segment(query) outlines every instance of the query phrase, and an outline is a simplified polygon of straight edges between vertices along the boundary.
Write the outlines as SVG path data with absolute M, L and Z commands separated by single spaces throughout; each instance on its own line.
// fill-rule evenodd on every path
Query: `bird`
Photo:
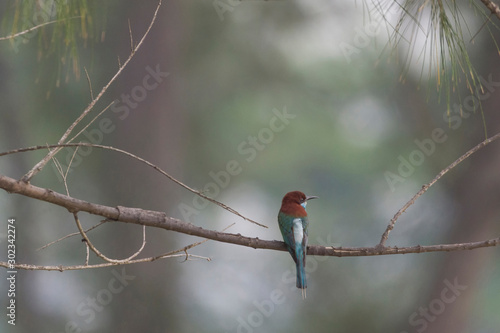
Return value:
M 278 216 L 278 222 L 280 230 L 287 248 L 293 259 L 296 264 L 296 285 L 302 292 L 302 298 L 305 299 L 307 286 L 305 269 L 308 234 L 308 217 L 305 209 L 308 201 L 319 197 L 315 196 L 307 196 L 303 193 L 299 191 L 293 191 L 288 193 L 283 197 L 281 207 Z

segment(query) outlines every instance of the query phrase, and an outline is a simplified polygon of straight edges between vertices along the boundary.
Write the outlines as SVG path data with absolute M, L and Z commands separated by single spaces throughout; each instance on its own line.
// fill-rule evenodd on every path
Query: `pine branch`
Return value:
M 4 40 L 13 39 L 20 36 L 30 33 L 41 28 L 45 26 L 72 19 L 81 18 L 81 16 L 75 16 L 67 19 L 55 20 L 37 25 L 30 28 L 11 35 L 3 37 L 0 37 L 0 41 Z
M 481 1 L 490 11 L 493 14 L 498 18 L 500 19 L 500 9 L 498 5 L 492 1 L 490 0 L 481 0 Z

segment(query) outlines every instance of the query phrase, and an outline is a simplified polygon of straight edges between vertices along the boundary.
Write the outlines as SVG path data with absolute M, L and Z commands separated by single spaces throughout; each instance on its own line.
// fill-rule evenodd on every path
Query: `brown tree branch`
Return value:
M 167 258 L 184 257 L 189 258 L 191 257 L 210 261 L 210 258 L 187 253 L 187 250 L 201 244 L 207 240 L 191 244 L 180 249 L 163 254 L 153 257 L 144 258 L 121 262 L 109 262 L 98 264 L 88 265 L 87 261 L 85 265 L 80 265 L 66 266 L 60 265 L 56 266 L 34 265 L 17 263 L 13 265 L 11 265 L 6 262 L 0 262 L 0 267 L 4 267 L 8 269 L 40 270 L 51 271 L 58 271 L 62 272 L 68 270 L 78 270 L 109 267 L 112 266 L 125 265 L 148 262 L 152 262 L 158 260 Z
M 85 212 L 104 217 L 108 220 L 135 224 L 165 229 L 200 237 L 217 241 L 255 248 L 286 251 L 285 243 L 278 241 L 262 240 L 245 236 L 206 229 L 169 217 L 167 213 L 120 206 L 111 207 L 88 202 L 55 192 L 49 189 L 41 188 L 0 174 L 0 187 L 11 193 L 17 193 L 29 197 L 62 206 L 75 216 L 80 232 L 90 246 L 91 244 L 78 222 L 77 212 Z M 347 248 L 343 247 L 308 246 L 307 254 L 311 255 L 330 256 L 366 256 L 466 250 L 500 245 L 500 238 L 476 242 L 423 246 L 419 245 L 411 247 L 385 247 L 384 244 L 398 217 L 424 193 L 446 173 L 474 153 L 500 137 L 500 132 L 492 137 L 485 140 L 468 151 L 442 171 L 428 184 L 424 185 L 416 195 L 396 213 L 383 235 L 380 243 L 374 247 Z M 114 260 L 101 256 L 107 263 L 88 266 L 88 260 L 85 265 L 69 266 L 37 266 L 17 263 L 14 267 L 21 269 L 60 270 L 106 267 L 113 265 L 126 264 L 156 260 L 173 255 L 177 256 L 178 251 L 174 251 L 167 254 L 155 257 L 133 260 L 129 260 L 133 257 L 123 260 Z M 133 157 L 145 163 L 170 178 L 170 176 L 153 164 L 125 151 L 116 148 L 85 143 L 71 144 L 40 146 L 24 148 L 0 154 L 0 156 L 20 152 L 41 149 L 60 148 L 64 146 L 91 146 L 120 152 Z M 8 263 L 0 261 L 0 266 L 9 267 Z M 92 250 L 99 255 L 97 250 L 91 245 Z M 190 256 L 185 249 L 186 259 Z M 204 241 L 192 245 L 200 244 Z
M 471 155 L 479 150 L 488 144 L 500 138 L 500 133 L 499 133 L 483 141 L 468 151 L 440 172 L 430 183 L 423 185 L 421 189 L 394 215 L 382 236 L 379 244 L 377 245 L 380 247 L 384 247 L 387 240 L 390 232 L 394 227 L 397 220 L 414 202 L 443 176 L 449 171 L 455 167 L 460 163 L 466 159 Z
M 116 221 L 160 228 L 222 242 L 259 249 L 265 249 L 287 251 L 284 242 L 273 240 L 264 240 L 243 236 L 239 234 L 234 234 L 205 229 L 194 225 L 168 216 L 163 212 L 152 211 L 120 206 L 112 207 L 96 204 L 74 198 L 46 189 L 16 180 L 6 176 L 0 175 L 0 187 L 9 192 L 19 194 L 58 205 L 65 208 L 71 213 L 84 212 L 104 217 L 112 221 Z M 470 250 L 485 247 L 496 246 L 500 244 L 500 238 L 477 242 L 437 245 L 405 247 L 365 247 L 349 248 L 341 247 L 337 248 L 313 245 L 308 246 L 308 255 L 331 256 L 345 257 L 350 256 L 369 256 L 447 251 Z M 63 266 L 37 266 L 21 264 L 17 264 L 15 268 L 22 269 L 62 270 Z M 91 267 L 106 267 L 120 263 L 108 263 L 95 265 Z M 80 269 L 86 268 L 90 266 L 76 266 L 67 269 Z M 128 263 L 144 262 L 149 260 L 139 259 Z M 0 266 L 7 267 L 7 263 L 0 261 Z

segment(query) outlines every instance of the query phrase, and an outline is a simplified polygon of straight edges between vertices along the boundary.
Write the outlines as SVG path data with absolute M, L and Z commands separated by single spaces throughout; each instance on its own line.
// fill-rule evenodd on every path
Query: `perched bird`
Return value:
M 307 196 L 303 193 L 299 191 L 294 191 L 286 194 L 283 198 L 281 207 L 278 216 L 278 223 L 285 243 L 287 248 L 296 264 L 297 277 L 296 284 L 297 288 L 302 289 L 302 295 L 305 299 L 307 286 L 305 269 L 308 233 L 308 220 L 305 208 L 308 200 L 318 198 L 317 196 Z

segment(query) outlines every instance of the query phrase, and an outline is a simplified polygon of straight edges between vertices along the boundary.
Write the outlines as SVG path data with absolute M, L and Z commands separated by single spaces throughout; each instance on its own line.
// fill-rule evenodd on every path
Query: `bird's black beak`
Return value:
M 317 196 L 306 196 L 306 201 L 313 199 L 320 198 Z

